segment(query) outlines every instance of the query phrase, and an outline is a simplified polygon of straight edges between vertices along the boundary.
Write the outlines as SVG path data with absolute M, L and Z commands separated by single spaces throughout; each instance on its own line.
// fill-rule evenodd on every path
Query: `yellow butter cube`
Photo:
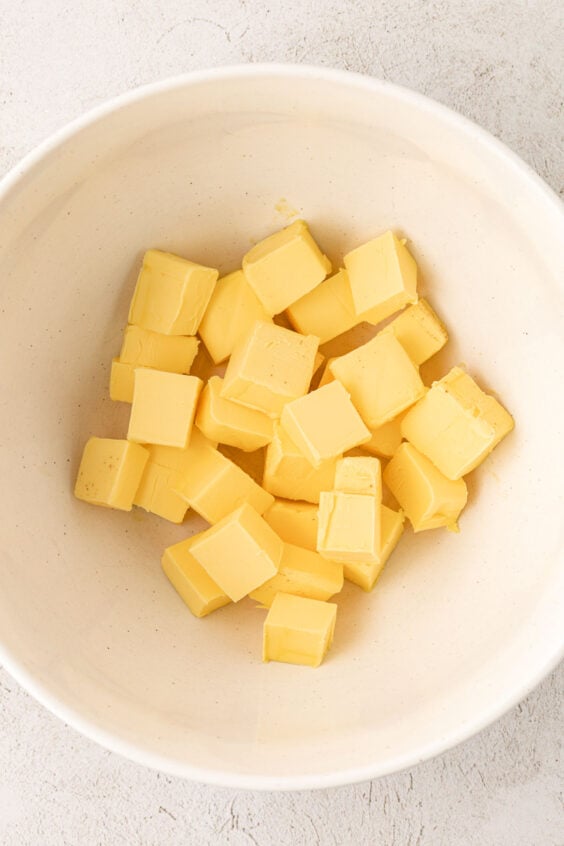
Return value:
M 321 664 L 333 641 L 337 610 L 336 604 L 309 598 L 282 593 L 275 596 L 264 623 L 263 634 L 263 658 L 264 662 L 275 661 L 316 667 Z
M 330 365 L 331 372 L 350 393 L 353 402 L 367 426 L 374 430 L 396 417 L 423 396 L 425 389 L 417 369 L 400 343 L 392 333 L 380 333 L 365 344 L 343 356 L 334 359 Z
M 381 520 L 381 540 L 378 560 L 368 564 L 358 563 L 350 563 L 344 564 L 344 575 L 347 580 L 356 584 L 366 591 L 370 591 L 374 586 L 384 566 L 398 542 L 404 530 L 404 514 L 382 505 L 380 514 Z
M 305 502 L 299 502 L 277 499 L 263 515 L 266 521 L 281 538 L 284 542 L 315 551 L 317 544 L 318 510 L 316 504 Z M 331 479 L 328 487 L 332 486 Z
M 244 451 L 254 451 L 264 446 L 273 439 L 273 419 L 260 411 L 246 407 L 221 396 L 223 381 L 220 377 L 214 376 L 209 379 L 202 392 L 195 421 L 197 426 L 209 439 L 238 448 Z
M 124 363 L 117 358 L 113 358 L 111 366 L 110 383 L 110 398 L 115 401 L 119 401 L 132 403 L 133 399 L 135 365 Z
M 248 334 L 257 320 L 269 322 L 271 318 L 265 310 L 247 281 L 242 271 L 238 270 L 218 280 L 218 281 L 199 327 L 199 333 L 211 357 L 215 364 L 221 363 L 230 356 L 240 340 Z
M 213 580 L 193 556 L 190 550 L 193 538 L 190 538 L 165 549 L 162 559 L 162 567 L 169 580 L 182 599 L 194 615 L 200 618 L 230 603 L 230 599 Z
M 165 335 L 145 329 L 139 326 L 129 325 L 125 330 L 119 361 L 123 363 L 177 373 L 188 374 L 198 351 L 199 341 L 195 336 Z
M 190 549 L 193 556 L 232 601 L 238 601 L 272 577 L 277 573 L 283 550 L 283 542 L 257 512 L 249 504 L 245 503 L 220 521 L 213 527 L 193 537 Z
M 330 490 L 333 486 L 337 457 L 325 459 L 316 468 L 308 459 L 279 424 L 275 424 L 273 441 L 267 446 L 263 480 L 263 487 L 276 496 L 296 500 L 303 500 L 313 503 L 318 503 L 321 490 Z
M 246 338 L 236 347 L 227 366 L 222 391 L 222 396 L 263 412 L 274 418 L 279 417 L 284 405 L 307 392 L 312 377 L 319 340 L 313 336 L 304 336 L 278 325 L 257 321 Z
M 150 460 L 160 466 L 174 470 L 184 475 L 194 462 L 198 460 L 198 456 L 204 451 L 208 449 L 216 450 L 218 443 L 208 440 L 195 426 L 191 434 L 190 441 L 187 447 L 181 449 L 167 446 L 148 444 L 147 448 L 150 454 Z
M 202 387 L 202 380 L 194 376 L 171 373 L 147 368 L 136 368 L 135 373 L 134 392 L 127 439 L 140 443 L 149 443 L 181 448 L 188 446 L 193 425 L 197 401 Z
M 270 607 L 276 594 L 280 592 L 322 600 L 326 600 L 342 590 L 343 584 L 343 565 L 337 562 L 325 560 L 316 552 L 285 542 L 278 573 L 261 586 L 250 592 L 249 597 L 266 607 Z
M 305 221 L 299 220 L 255 245 L 244 257 L 242 266 L 245 277 L 268 314 L 275 315 L 280 313 L 297 300 L 304 296 L 323 280 L 331 270 L 331 264 L 316 244 Z
M 168 335 L 195 335 L 210 299 L 218 277 L 217 270 L 203 266 L 169 253 L 156 250 L 150 250 L 144 255 L 142 268 L 138 277 L 130 309 L 128 322 L 152 331 Z
M 286 405 L 282 411 L 281 424 L 291 439 L 314 466 L 319 466 L 325 460 L 337 457 L 370 439 L 370 432 L 364 424 L 349 395 L 340 382 L 334 381 Z
M 148 450 L 126 440 L 91 437 L 85 445 L 77 476 L 74 493 L 77 498 L 96 505 L 105 506 L 127 511 L 131 510 L 134 497 L 139 485 L 149 454 Z
M 324 558 L 345 563 L 366 562 L 378 561 L 381 540 L 380 517 L 380 501 L 374 496 L 354 493 L 332 492 L 322 492 L 320 496 L 319 509 L 317 550 Z
M 464 480 L 450 480 L 439 471 L 430 460 L 423 455 L 411 443 L 403 442 L 384 470 L 383 479 L 412 524 L 415 532 L 444 526 L 453 531 L 458 531 L 457 520 L 467 501 L 467 489 Z
M 448 338 L 448 334 L 444 325 L 430 306 L 425 300 L 421 299 L 417 304 L 408 307 L 385 328 L 382 332 L 392 332 L 400 342 L 415 365 L 419 366 L 430 358 L 446 345 Z
M 134 498 L 133 503 L 149 512 L 175 523 L 182 523 L 188 509 L 188 504 L 173 490 L 179 480 L 179 472 L 160 465 L 154 461 L 150 457 L 145 467 L 142 478 Z
M 495 398 L 483 392 L 471 377 L 459 367 L 455 367 L 444 377 L 433 385 L 421 401 L 408 412 L 402 422 L 402 433 L 419 451 L 428 457 L 448 479 L 458 479 L 478 466 L 494 448 L 514 427 L 513 418 Z
M 335 475 L 334 490 L 346 493 L 357 493 L 375 496 L 380 501 L 382 497 L 381 465 L 377 458 L 361 456 L 345 457 L 337 462 Z
M 319 337 L 321 345 L 356 326 L 362 320 L 356 313 L 347 273 L 344 269 L 339 271 L 319 285 L 288 308 L 286 314 L 290 322 L 295 329 L 303 334 L 311 334 Z
M 348 272 L 352 295 L 356 312 L 369 322 L 376 324 L 388 317 L 408 304 L 417 302 L 417 268 L 416 263 L 404 244 L 389 230 L 379 237 L 364 244 L 345 255 L 344 260 L 345 267 Z
M 388 422 L 372 430 L 372 435 L 371 440 L 363 444 L 362 449 L 377 456 L 386 457 L 391 457 L 396 451 L 402 441 L 401 424 L 404 414 L 401 414 Z

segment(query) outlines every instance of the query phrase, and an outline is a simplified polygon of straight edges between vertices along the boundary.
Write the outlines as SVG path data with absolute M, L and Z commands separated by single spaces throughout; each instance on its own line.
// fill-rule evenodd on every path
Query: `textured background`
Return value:
M 164 0 L 158 3 L 147 0 L 0 0 L 0 175 L 53 130 L 111 96 L 141 84 L 192 69 L 238 62 L 283 61 L 321 64 L 368 73 L 416 89 L 464 113 L 505 141 L 561 193 L 564 181 L 562 85 L 564 22 L 561 0 L 397 0 L 393 3 L 364 0 L 274 0 L 270 3 L 253 0 Z M 292 794 L 253 794 L 190 784 L 129 763 L 82 738 L 39 706 L 0 668 L 0 842 L 2 846 L 100 844 L 278 846 L 373 846 L 560 846 L 564 845 L 561 754 L 563 670 L 562 666 L 519 706 L 477 737 L 437 759 L 400 774 L 353 787 Z

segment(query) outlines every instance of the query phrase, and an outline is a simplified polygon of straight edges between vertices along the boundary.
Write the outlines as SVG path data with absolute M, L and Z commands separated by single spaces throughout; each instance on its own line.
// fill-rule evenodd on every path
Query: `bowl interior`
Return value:
M 325 72 L 248 70 L 215 74 L 153 89 L 97 116 L 47 149 L 0 195 L 0 370 L 3 385 L 0 420 L 1 518 L 0 591 L 0 653 L 8 667 L 59 714 L 102 742 L 146 762 L 203 779 L 258 786 L 311 786 L 387 772 L 441 750 L 494 718 L 554 663 L 561 641 L 558 552 L 562 547 L 562 357 L 561 216 L 547 193 L 521 166 L 478 132 L 428 103 L 389 87 Z M 348 585 L 342 593 L 335 644 L 326 665 L 316 670 L 260 662 L 263 613 L 246 600 L 200 621 L 192 618 L 159 570 L 162 548 L 201 527 L 196 519 L 179 528 L 137 510 L 128 514 L 90 507 L 73 499 L 72 487 L 83 443 L 89 435 L 124 436 L 129 407 L 111 403 L 107 391 L 110 357 L 116 355 L 142 250 L 157 246 L 230 271 L 253 241 L 285 224 L 292 209 L 300 212 L 336 265 L 344 251 L 389 227 L 405 233 L 420 267 L 422 290 L 447 323 L 452 341 L 423 374 L 431 379 L 460 361 L 501 398 L 516 418 L 516 430 L 469 480 L 470 501 L 457 536 L 443 530 L 405 536 L 372 595 Z

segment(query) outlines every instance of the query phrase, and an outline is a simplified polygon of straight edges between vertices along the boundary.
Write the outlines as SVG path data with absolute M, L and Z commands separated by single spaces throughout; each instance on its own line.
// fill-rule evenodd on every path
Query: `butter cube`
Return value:
M 74 491 L 76 497 L 92 504 L 130 511 L 149 455 L 148 450 L 127 440 L 92 437 L 86 443 L 79 468 Z
M 284 405 L 307 392 L 312 377 L 319 340 L 313 336 L 304 336 L 274 324 L 257 321 L 246 338 L 236 347 L 227 366 L 222 391 L 222 396 L 263 412 L 274 418 L 279 417 Z
M 379 237 L 364 244 L 345 255 L 344 260 L 345 267 L 348 272 L 352 295 L 356 312 L 369 322 L 376 324 L 398 311 L 407 304 L 417 302 L 417 268 L 416 263 L 404 244 L 389 230 Z
M 330 490 L 333 486 L 337 456 L 320 462 L 316 468 L 297 446 L 279 424 L 275 423 L 273 441 L 267 446 L 263 482 L 263 487 L 276 496 L 294 500 L 304 500 L 311 503 L 318 503 L 321 490 Z
M 364 424 L 349 395 L 340 382 L 334 381 L 286 405 L 282 411 L 281 424 L 291 439 L 314 466 L 319 467 L 323 461 L 336 457 L 370 439 L 370 433 Z
M 354 493 L 332 492 L 321 492 L 319 506 L 317 550 L 324 558 L 345 563 L 366 562 L 376 562 L 379 557 L 381 539 L 380 518 L 380 500 L 374 496 Z
M 421 401 L 408 412 L 402 423 L 402 433 L 420 452 L 427 456 L 446 477 L 455 480 L 468 473 L 480 464 L 494 448 L 514 427 L 513 418 L 495 398 L 483 392 L 472 378 L 459 367 L 455 367 L 444 377 L 433 385 Z
M 196 337 L 165 335 L 145 329 L 139 326 L 129 325 L 125 330 L 119 361 L 123 363 L 177 373 L 188 374 L 198 351 L 199 342 Z
M 283 550 L 283 542 L 253 508 L 246 502 L 211 528 L 193 537 L 190 549 L 193 556 L 232 601 L 238 601 L 277 573 Z
M 372 430 L 372 438 L 362 446 L 363 450 L 380 457 L 391 457 L 396 451 L 402 441 L 401 423 L 405 414 L 401 414 L 388 422 Z
M 278 573 L 261 586 L 250 592 L 249 597 L 266 607 L 270 607 L 276 594 L 280 592 L 322 600 L 326 600 L 342 590 L 343 584 L 343 565 L 337 562 L 325 560 L 316 552 L 290 544 L 285 542 Z
M 268 322 L 272 319 L 265 310 L 247 281 L 242 271 L 238 270 L 218 280 L 199 328 L 199 333 L 211 357 L 215 364 L 221 363 L 229 357 L 239 342 L 248 335 L 257 320 Z
M 319 337 L 321 345 L 356 326 L 362 320 L 356 313 L 347 273 L 344 269 L 339 271 L 319 285 L 288 308 L 286 314 L 291 324 L 295 329 L 303 334 L 311 334 Z
M 452 531 L 458 531 L 457 520 L 467 501 L 467 488 L 463 479 L 454 481 L 447 478 L 423 455 L 411 443 L 403 442 L 386 468 L 383 475 L 384 481 L 411 522 L 415 532 L 445 526 Z
M 334 359 L 330 366 L 331 372 L 350 393 L 353 402 L 367 426 L 374 430 L 394 418 L 422 397 L 425 389 L 417 369 L 400 343 L 392 333 L 380 333 L 365 344 L 343 356 Z
M 214 376 L 209 379 L 202 392 L 195 421 L 197 426 L 209 439 L 238 448 L 244 451 L 254 451 L 264 446 L 273 439 L 273 420 L 262 412 L 239 404 L 221 396 L 223 381 L 220 377 Z
M 305 222 L 299 220 L 255 245 L 244 257 L 242 265 L 246 279 L 269 315 L 277 315 L 310 291 L 323 280 L 331 270 L 331 264 L 314 241 Z
M 211 449 L 216 450 L 218 444 L 209 440 L 194 426 L 191 434 L 190 441 L 187 447 L 181 449 L 167 446 L 148 444 L 147 448 L 150 454 L 150 460 L 160 466 L 174 470 L 183 475 L 187 472 L 204 450 Z
M 197 402 L 203 382 L 195 376 L 172 373 L 146 368 L 136 368 L 135 373 L 134 392 L 127 439 L 137 442 L 159 444 L 181 448 L 186 447 L 189 442 L 193 424 Z
M 111 366 L 110 383 L 110 398 L 115 401 L 119 401 L 131 403 L 133 401 L 135 365 L 121 362 L 118 358 L 113 358 Z
M 356 584 L 366 591 L 370 591 L 373 587 L 390 555 L 396 546 L 404 530 L 404 515 L 382 505 L 380 514 L 381 520 L 381 540 L 378 560 L 368 564 L 358 563 L 348 563 L 344 565 L 344 575 L 347 580 Z
M 172 585 L 194 615 L 200 618 L 230 603 L 230 599 L 213 580 L 193 556 L 190 550 L 193 538 L 190 538 L 166 548 L 162 557 L 162 568 Z
M 275 661 L 316 667 L 321 664 L 333 641 L 337 610 L 336 604 L 309 598 L 282 593 L 277 593 L 273 601 L 264 623 L 263 636 L 263 658 L 264 662 Z
M 310 550 L 315 551 L 317 543 L 318 509 L 315 504 L 304 502 L 296 502 L 278 499 L 264 512 L 263 517 L 275 532 L 287 543 Z M 332 486 L 332 480 L 329 486 Z
M 162 466 L 157 463 L 150 457 L 147 463 L 137 491 L 134 498 L 133 503 L 147 511 L 175 523 L 182 523 L 188 509 L 188 504 L 173 490 L 179 479 L 178 472 Z
M 418 303 L 407 308 L 399 314 L 382 332 L 392 332 L 400 342 L 414 364 L 418 366 L 426 361 L 444 347 L 448 340 L 448 334 L 444 325 L 430 306 L 425 300 L 421 299 Z
M 334 490 L 346 493 L 357 493 L 375 496 L 380 501 L 382 497 L 381 466 L 379 459 L 372 457 L 356 456 L 354 457 L 344 457 L 337 462 L 335 475 Z

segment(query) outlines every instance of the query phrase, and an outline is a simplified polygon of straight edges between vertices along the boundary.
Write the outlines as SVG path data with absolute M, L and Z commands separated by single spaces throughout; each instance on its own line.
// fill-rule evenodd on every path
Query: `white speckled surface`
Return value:
M 401 0 L 393 5 L 366 0 L 288 0 L 283 4 L 230 0 L 152 3 L 147 0 L 98 0 L 97 5 L 80 0 L 76 3 L 0 0 L 0 175 L 46 135 L 85 110 L 129 88 L 186 70 L 243 61 L 302 61 L 336 66 L 373 74 L 424 92 L 469 116 L 501 138 L 535 168 L 559 192 L 563 187 L 561 60 L 557 49 L 564 35 L 564 23 L 559 0 L 493 3 L 488 0 Z M 9 846 L 25 844 L 255 844 L 263 846 L 383 844 L 390 846 L 555 846 L 562 843 L 561 695 L 564 675 L 561 667 L 519 706 L 479 736 L 435 760 L 403 773 L 367 784 L 312 793 L 252 794 L 194 785 L 143 769 L 95 746 L 58 721 L 26 695 L 7 674 L 0 670 L 0 842 Z

